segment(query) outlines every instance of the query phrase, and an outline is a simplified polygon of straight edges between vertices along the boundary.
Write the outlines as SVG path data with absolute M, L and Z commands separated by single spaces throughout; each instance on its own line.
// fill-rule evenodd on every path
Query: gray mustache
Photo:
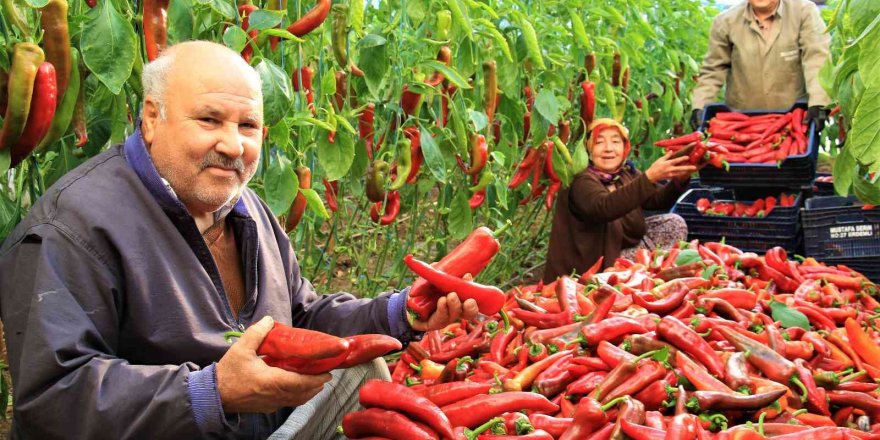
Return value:
M 219 167 L 229 169 L 233 169 L 240 173 L 244 172 L 244 166 L 243 159 L 240 157 L 233 159 L 214 151 L 210 151 L 203 160 L 202 169 L 206 169 L 208 167 Z

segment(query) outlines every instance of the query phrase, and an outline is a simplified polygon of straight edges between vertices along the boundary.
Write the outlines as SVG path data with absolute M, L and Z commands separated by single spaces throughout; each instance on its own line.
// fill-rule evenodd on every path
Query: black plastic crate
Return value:
M 779 165 L 771 164 L 731 163 L 729 171 L 712 167 L 704 167 L 700 172 L 701 183 L 706 186 L 720 186 L 726 188 L 752 188 L 756 187 L 789 188 L 800 188 L 812 184 L 814 180 L 819 147 L 819 138 L 815 123 L 811 122 L 807 132 L 807 150 L 805 154 L 790 156 Z M 700 130 L 705 132 L 709 122 L 717 113 L 735 111 L 752 116 L 773 113 L 787 113 L 797 108 L 807 109 L 806 102 L 797 102 L 789 110 L 741 110 L 733 109 L 722 103 L 710 104 L 705 107 Z
M 802 219 L 807 255 L 820 260 L 843 258 L 880 258 L 880 207 L 867 210 L 862 209 L 861 203 L 854 197 L 827 196 L 829 197 L 815 197 L 807 200 L 802 215 Z
M 837 194 L 835 194 L 833 182 L 825 182 L 813 181 L 813 194 L 816 196 L 833 196 Z M 830 174 L 822 173 L 817 173 L 816 178 L 830 176 Z
M 724 236 L 733 239 L 767 239 L 782 240 L 788 242 L 795 242 L 800 229 L 799 214 L 799 207 L 802 202 L 802 194 L 795 192 L 788 192 L 796 195 L 795 205 L 791 207 L 776 206 L 768 216 L 762 218 L 750 217 L 716 216 L 701 214 L 696 207 L 696 202 L 703 197 L 713 201 L 719 200 L 723 201 L 752 203 L 756 198 L 744 198 L 736 197 L 735 191 L 720 189 L 691 189 L 684 193 L 679 199 L 673 208 L 672 212 L 684 218 L 688 226 L 689 233 L 696 235 L 716 237 Z M 780 194 L 771 194 L 778 198 Z

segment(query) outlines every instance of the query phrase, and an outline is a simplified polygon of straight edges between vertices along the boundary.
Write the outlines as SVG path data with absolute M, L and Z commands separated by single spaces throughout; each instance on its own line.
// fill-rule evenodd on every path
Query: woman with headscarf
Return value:
M 637 170 L 632 162 L 627 160 L 630 150 L 629 131 L 613 119 L 601 118 L 591 124 L 587 147 L 590 158 L 590 166 L 574 177 L 571 186 L 559 191 L 550 238 L 548 254 L 543 280 L 550 283 L 562 275 L 581 274 L 603 257 L 603 269 L 612 266 L 618 257 L 632 255 L 639 247 L 652 250 L 656 247 L 667 247 L 687 237 L 687 226 L 682 218 L 674 214 L 663 214 L 645 218 L 643 210 L 668 210 L 686 188 L 691 174 L 697 171 L 697 167 L 686 164 L 687 156 L 674 158 L 668 153 L 654 162 L 644 173 Z M 657 185 L 661 180 L 670 180 L 666 185 Z

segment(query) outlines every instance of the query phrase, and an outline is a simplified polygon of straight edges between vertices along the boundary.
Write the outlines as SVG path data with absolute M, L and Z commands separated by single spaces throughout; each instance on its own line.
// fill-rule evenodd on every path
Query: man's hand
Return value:
M 690 124 L 693 130 L 699 130 L 699 127 L 702 121 L 703 115 L 703 109 L 694 109 L 691 114 L 690 120 Z
M 248 412 L 271 413 L 283 407 L 298 406 L 308 401 L 321 391 L 324 384 L 332 378 L 331 374 L 313 375 L 302 375 L 266 365 L 264 361 L 257 356 L 256 351 L 273 326 L 273 319 L 267 316 L 246 330 L 239 340 L 233 344 L 216 365 L 217 385 L 224 411 L 228 413 Z
M 695 166 L 687 164 L 688 156 L 686 155 L 670 159 L 674 152 L 667 152 L 665 155 L 657 159 L 645 172 L 646 177 L 654 184 L 661 180 L 670 179 L 683 179 L 699 169 Z
M 440 329 L 460 319 L 470 320 L 477 316 L 478 310 L 477 303 L 472 299 L 467 299 L 463 304 L 455 293 L 450 293 L 444 297 L 439 298 L 436 311 L 429 317 L 427 321 L 416 319 L 411 316 L 408 317 L 411 326 L 414 330 L 421 331 L 427 331 Z
M 820 132 L 824 129 L 825 124 L 828 119 L 828 111 L 824 107 L 820 106 L 812 106 L 808 108 L 808 109 L 802 122 L 808 127 L 810 122 L 815 122 L 817 126 L 817 131 Z

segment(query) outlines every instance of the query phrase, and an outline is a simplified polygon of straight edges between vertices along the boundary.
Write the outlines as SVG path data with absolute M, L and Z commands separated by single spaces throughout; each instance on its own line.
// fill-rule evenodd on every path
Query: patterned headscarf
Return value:
M 631 148 L 628 129 L 614 119 L 606 118 L 601 118 L 593 121 L 589 128 L 590 134 L 588 141 L 588 151 L 592 157 L 594 147 L 599 133 L 608 128 L 616 128 L 624 141 L 623 161 L 619 169 L 611 173 L 600 170 L 591 164 L 588 169 L 598 176 L 603 183 L 608 184 L 615 180 L 624 169 L 634 166 L 630 162 L 626 160 L 630 152 Z

